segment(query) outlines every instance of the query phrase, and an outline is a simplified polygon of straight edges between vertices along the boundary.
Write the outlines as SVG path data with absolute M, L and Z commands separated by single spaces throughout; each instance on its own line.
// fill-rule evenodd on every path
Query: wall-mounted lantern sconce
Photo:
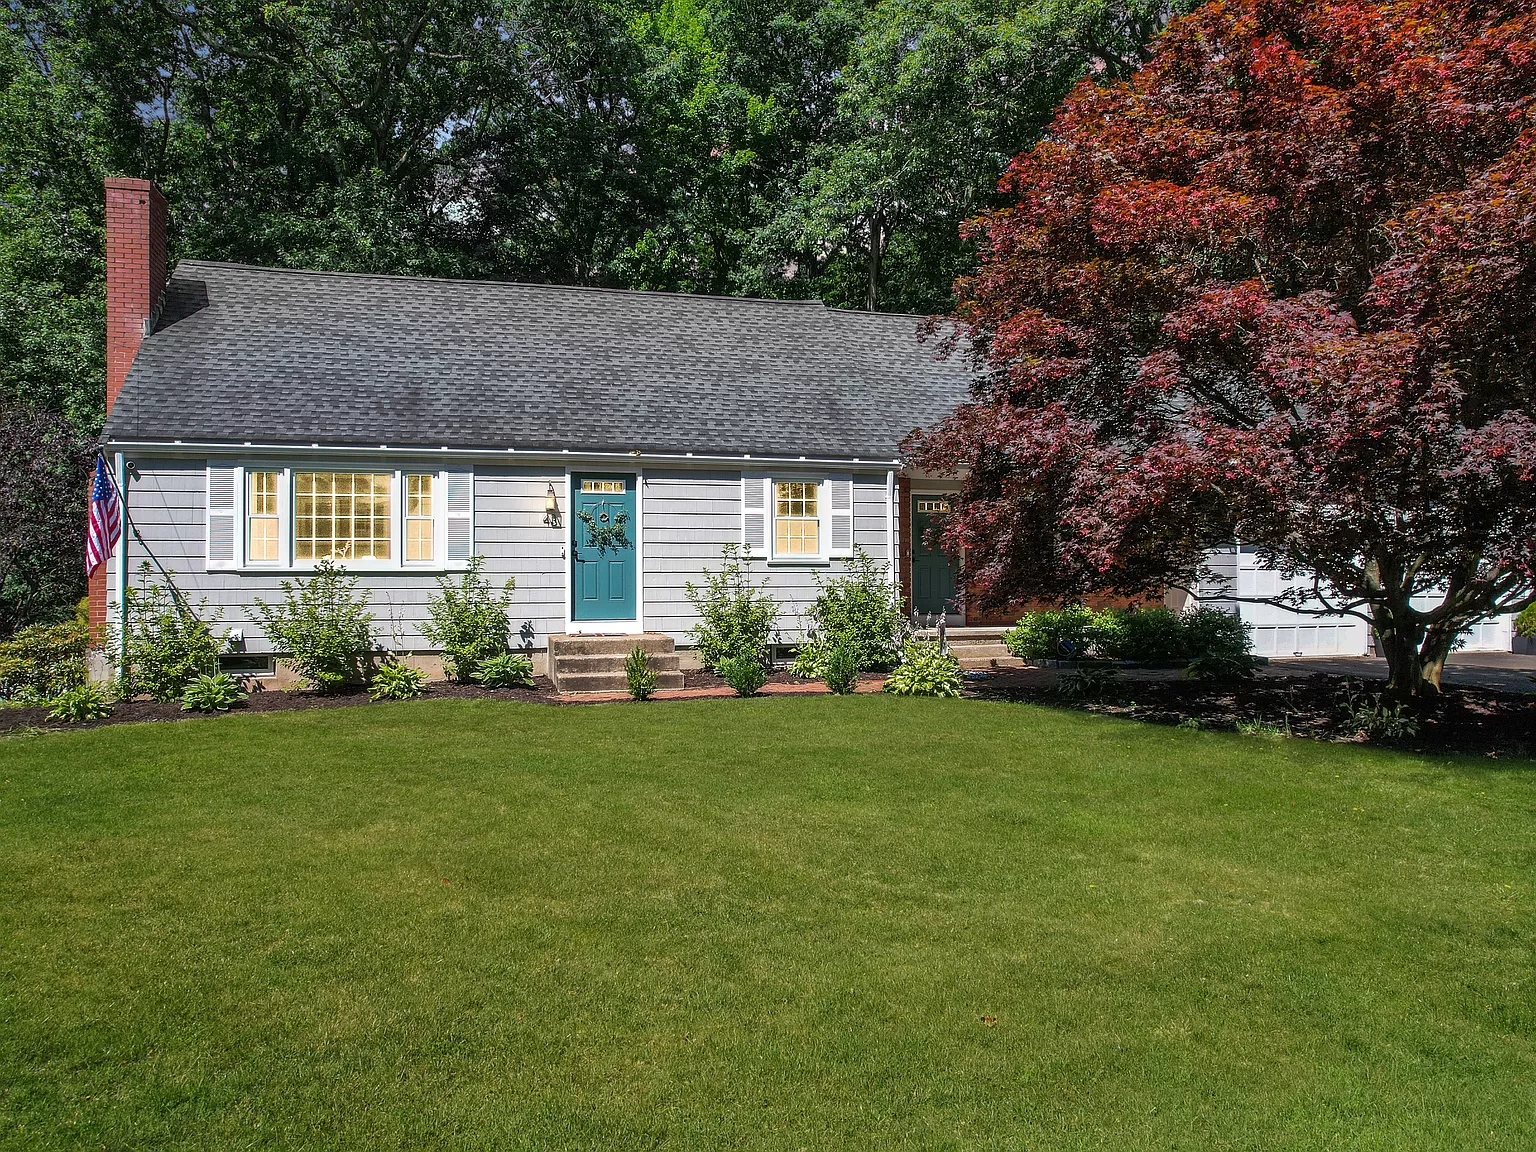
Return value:
M 545 503 L 545 512 L 544 521 L 547 526 L 554 528 L 560 527 L 560 512 L 555 488 L 552 482 L 548 485 Z

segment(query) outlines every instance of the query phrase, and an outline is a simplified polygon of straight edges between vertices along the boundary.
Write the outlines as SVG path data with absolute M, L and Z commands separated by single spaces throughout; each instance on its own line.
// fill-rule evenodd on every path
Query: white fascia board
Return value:
M 386 445 L 337 445 L 218 441 L 203 442 L 143 440 L 109 440 L 104 445 L 114 451 L 152 451 L 158 454 L 200 456 L 215 453 L 226 455 L 257 453 L 295 456 L 423 457 L 472 461 L 482 463 L 505 463 L 512 460 L 531 463 L 558 463 L 561 468 L 573 462 L 590 462 L 611 465 L 624 461 L 637 462 L 770 467 L 782 465 L 815 466 L 837 466 L 855 471 L 888 469 L 901 463 L 890 458 L 777 456 L 749 454 L 713 454 L 670 452 L 604 452 L 552 449 L 472 449 L 401 447 Z

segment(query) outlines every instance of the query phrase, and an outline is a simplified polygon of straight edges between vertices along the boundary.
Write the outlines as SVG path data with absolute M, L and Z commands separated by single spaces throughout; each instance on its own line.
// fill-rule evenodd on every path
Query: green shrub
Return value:
M 1099 631 L 1107 625 L 1099 613 L 1079 604 L 1058 610 L 1030 612 L 1021 617 L 1015 626 L 1004 634 L 1003 641 L 1013 654 L 1025 659 L 1078 659 L 1088 655 L 1097 640 Z
M 1536 604 L 1532 604 L 1522 611 L 1516 619 L 1514 627 L 1516 634 L 1522 637 L 1536 639 Z
M 899 589 L 891 581 L 888 566 L 882 565 L 857 548 L 842 575 L 823 580 L 818 573 L 815 577 L 819 592 L 806 613 L 811 622 L 806 641 L 800 648 L 792 671 L 806 679 L 823 679 L 827 676 L 826 659 L 839 647 L 851 653 L 859 671 L 888 669 L 898 661 L 907 629 L 907 620 Z
M 85 683 L 88 677 L 87 652 L 89 641 L 89 628 L 83 616 L 69 622 L 47 625 L 34 625 L 18 630 L 11 639 L 0 644 L 0 698 L 29 702 L 43 702 Z
M 364 666 L 374 645 L 371 627 L 373 616 L 367 610 L 368 593 L 357 593 L 357 579 L 329 560 L 320 561 L 310 580 L 280 582 L 285 599 L 275 606 L 256 599 L 253 609 L 274 647 L 288 654 L 283 659 L 304 681 L 325 693 L 365 681 Z
M 860 670 L 858 658 L 851 646 L 839 645 L 832 648 L 826 655 L 822 663 L 826 685 L 832 693 L 840 695 L 851 694 L 855 691 Z
M 60 693 L 51 703 L 47 718 L 59 722 L 73 723 L 108 718 L 112 713 L 112 707 L 100 686 L 93 683 L 83 683 Z
M 505 652 L 482 660 L 472 678 L 483 687 L 495 690 L 515 688 L 532 688 L 534 684 L 534 669 L 531 657 L 521 653 Z
M 1194 657 L 1188 663 L 1184 674 L 1191 678 L 1216 683 L 1231 683 L 1252 678 L 1256 669 L 1256 661 L 1252 656 L 1244 654 L 1234 654 L 1217 652 Z
M 777 602 L 766 591 L 753 583 L 748 562 L 741 554 L 737 545 L 731 544 L 723 548 L 723 567 L 716 573 L 706 572 L 703 586 L 686 583 L 686 594 L 700 618 L 691 633 L 699 659 L 710 670 L 724 676 L 723 662 L 734 657 L 748 657 L 761 665 L 766 661 L 770 634 L 779 612 Z
M 247 698 L 238 681 L 230 674 L 221 673 L 213 675 L 200 675 L 188 684 L 182 696 L 182 710 L 204 712 L 227 711 Z
M 426 673 L 420 669 L 394 662 L 389 662 L 381 665 L 376 671 L 369 687 L 370 700 L 406 700 L 421 696 L 426 690 Z
M 1184 644 L 1189 655 L 1193 657 L 1217 656 L 1222 657 L 1247 657 L 1252 652 L 1251 629 L 1236 613 L 1209 607 L 1197 607 L 1184 612 L 1180 619 L 1184 635 Z
M 126 696 L 144 693 L 159 703 L 179 700 L 189 684 L 200 676 L 216 674 L 224 642 L 212 634 L 211 625 L 218 620 L 217 611 L 210 616 L 204 601 L 195 610 L 176 591 L 169 575 L 164 583 L 152 578 L 150 564 L 140 565 L 140 585 L 127 587 L 124 598 L 126 664 L 121 673 L 121 692 Z
M 1346 680 L 1341 691 L 1341 699 L 1347 720 L 1346 726 L 1359 737 L 1372 741 L 1410 738 L 1419 734 L 1419 720 L 1401 703 L 1387 703 L 1382 693 L 1366 693 L 1353 680 Z
M 936 643 L 909 638 L 903 647 L 901 663 L 893 670 L 883 686 L 885 692 L 904 696 L 959 697 L 962 681 L 958 661 Z
M 628 690 L 631 697 L 638 701 L 648 700 L 656 690 L 657 675 L 650 667 L 649 657 L 644 648 L 637 644 L 628 655 L 624 664 Z
M 1185 632 L 1181 617 L 1164 606 L 1116 611 L 1100 614 L 1094 625 L 1094 646 L 1098 654 L 1106 658 L 1142 662 L 1178 661 L 1188 655 Z
M 483 574 L 484 557 L 475 556 L 457 580 L 445 576 L 438 579 L 439 593 L 428 601 L 428 620 L 422 627 L 423 636 L 443 651 L 445 668 L 453 679 L 463 682 L 472 679 L 485 659 L 507 652 L 509 645 L 509 624 L 507 613 L 516 581 L 510 577 L 498 594 Z
M 752 697 L 766 683 L 767 674 L 764 662 L 759 656 L 744 653 L 725 657 L 719 662 L 718 672 L 734 690 L 739 697 Z

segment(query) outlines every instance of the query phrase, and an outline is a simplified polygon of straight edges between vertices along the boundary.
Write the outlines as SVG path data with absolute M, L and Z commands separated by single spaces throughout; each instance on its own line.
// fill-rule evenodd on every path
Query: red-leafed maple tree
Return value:
M 1018 203 L 975 221 L 980 270 L 959 285 L 958 327 L 982 371 L 972 402 L 910 442 L 917 464 L 965 477 L 944 544 L 969 556 L 967 577 L 987 602 L 1193 585 L 1208 549 L 1242 539 L 1282 572 L 1319 574 L 1314 598 L 1286 606 L 1353 613 L 1370 620 L 1391 666 L 1391 689 L 1402 697 L 1438 691 L 1442 662 L 1468 623 L 1532 603 L 1536 557 L 1536 0 L 1484 5 L 1417 0 L 1399 3 L 1215 0 L 1169 26 L 1146 67 L 1128 82 L 1101 87 L 1085 81 L 1063 105 L 1046 140 L 1011 164 L 1002 185 Z

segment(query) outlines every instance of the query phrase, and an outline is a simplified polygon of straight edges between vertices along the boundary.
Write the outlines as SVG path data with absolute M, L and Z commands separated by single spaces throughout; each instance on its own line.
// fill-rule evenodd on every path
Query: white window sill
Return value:
M 769 557 L 766 562 L 771 567 L 830 567 L 833 562 L 831 558 L 825 557 Z
M 455 562 L 451 564 L 395 566 L 354 564 L 338 561 L 335 566 L 347 575 L 393 575 L 402 576 L 423 575 L 432 576 L 460 572 L 468 568 L 468 562 Z M 239 575 L 312 576 L 318 569 L 318 565 L 294 566 L 262 565 L 246 565 L 237 567 L 212 567 L 207 570 L 211 573 L 228 572 Z

